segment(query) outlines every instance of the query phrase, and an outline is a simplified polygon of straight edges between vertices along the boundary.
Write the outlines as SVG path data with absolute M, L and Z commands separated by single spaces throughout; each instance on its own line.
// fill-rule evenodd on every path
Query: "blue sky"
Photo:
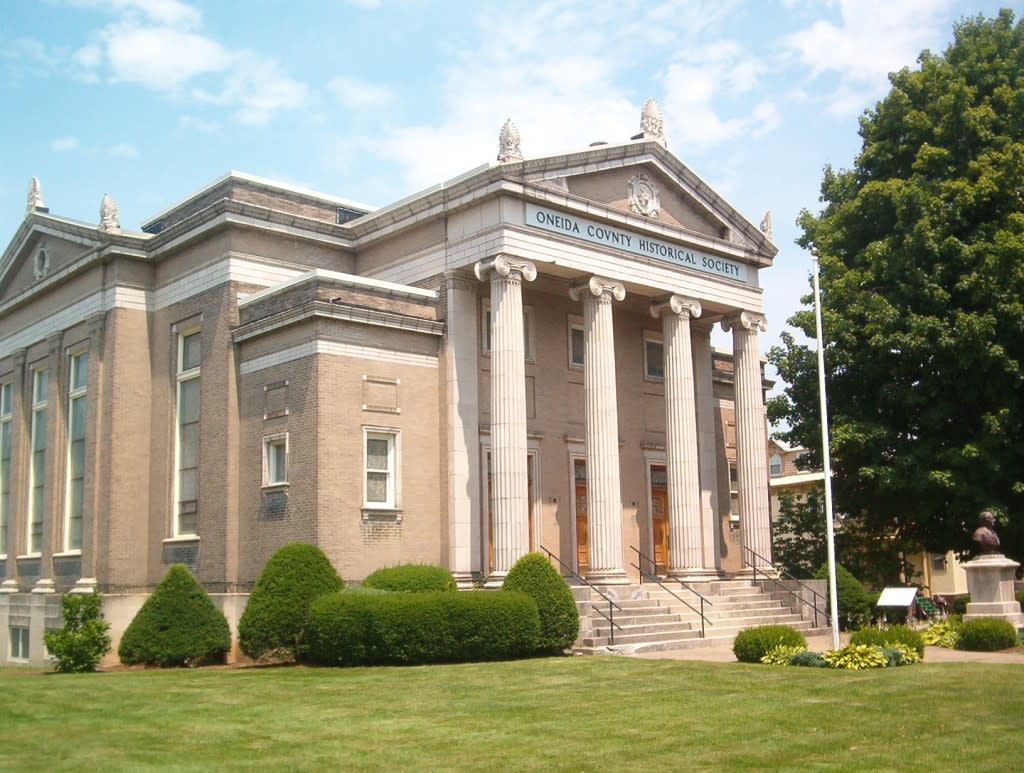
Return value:
M 29 177 L 40 177 L 45 204 L 57 215 L 97 223 L 101 196 L 108 192 L 119 205 L 123 229 L 137 229 L 149 217 L 232 168 L 380 206 L 495 158 L 498 132 L 507 116 L 521 129 L 523 154 L 532 157 L 582 148 L 594 141 L 622 142 L 638 131 L 641 105 L 651 96 L 663 107 L 669 149 L 756 224 L 770 208 L 779 252 L 774 268 L 761 272 L 770 329 L 762 338 L 762 349 L 774 342 L 807 288 L 810 258 L 793 243 L 800 209 L 816 209 L 823 166 L 850 167 L 859 147 L 857 116 L 888 92 L 887 72 L 914 64 L 921 49 L 945 50 L 957 19 L 979 13 L 992 17 L 1003 3 L 938 0 L 734 0 L 499 2 L 400 0 L 248 0 L 46 0 L 6 3 L 0 34 L 0 100 L 4 115 L 0 153 L 0 240 L 6 245 L 23 218 Z

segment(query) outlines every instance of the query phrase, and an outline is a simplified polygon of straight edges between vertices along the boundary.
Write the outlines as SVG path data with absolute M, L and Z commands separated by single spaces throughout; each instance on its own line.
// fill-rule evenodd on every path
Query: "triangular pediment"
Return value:
M 0 262 L 0 303 L 10 300 L 29 290 L 83 257 L 95 252 L 100 243 L 95 237 L 89 238 L 88 229 L 72 224 L 66 226 L 55 218 L 32 217 L 32 222 L 26 221 L 19 229 Z
M 598 147 L 572 156 L 526 161 L 526 179 L 536 185 L 586 200 L 663 225 L 735 245 L 769 262 L 777 252 L 769 237 L 730 205 L 687 167 L 659 144 L 651 142 L 639 142 L 625 145 Z

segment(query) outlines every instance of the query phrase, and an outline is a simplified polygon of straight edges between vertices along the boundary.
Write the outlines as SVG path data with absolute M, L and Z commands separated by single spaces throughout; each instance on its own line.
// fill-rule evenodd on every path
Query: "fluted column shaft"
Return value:
M 718 454 L 716 440 L 717 421 L 715 415 L 713 383 L 713 359 L 711 343 L 711 325 L 691 326 L 699 451 L 698 449 L 700 477 L 704 567 L 716 576 L 721 571 L 721 521 L 718 502 Z
M 488 584 L 499 584 L 517 559 L 528 552 L 528 490 L 524 328 L 521 285 L 523 280 L 532 281 L 537 276 L 533 263 L 499 256 L 475 265 L 476 277 L 482 281 L 489 278 L 491 306 L 491 448 L 493 507 L 492 520 L 493 528 L 492 539 L 494 562 Z
M 689 579 L 704 574 L 701 523 L 701 504 L 693 361 L 689 319 L 701 316 L 701 307 L 698 301 L 673 295 L 666 301 L 652 304 L 651 314 L 662 318 L 665 368 L 665 387 L 669 538 L 669 572 L 671 576 Z
M 619 440 L 612 300 L 621 301 L 625 296 L 623 284 L 598 277 L 572 287 L 570 292 L 574 300 L 584 299 L 584 377 L 587 468 L 588 546 L 589 565 L 587 579 L 600 584 L 623 584 L 629 582 L 623 566 L 622 509 L 618 444 Z
M 735 407 L 739 502 L 741 525 L 742 562 L 744 567 L 752 566 L 754 559 L 747 550 L 759 553 L 758 565 L 764 560 L 771 561 L 771 541 L 766 438 L 767 434 L 757 332 L 768 330 L 765 318 L 758 314 L 743 312 L 738 316 L 722 322 L 726 330 L 732 329 L 735 382 Z

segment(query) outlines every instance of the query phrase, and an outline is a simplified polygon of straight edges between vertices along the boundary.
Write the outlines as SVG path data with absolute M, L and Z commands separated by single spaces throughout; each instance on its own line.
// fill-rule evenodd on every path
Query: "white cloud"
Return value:
M 349 0 L 350 4 L 356 7 L 364 9 L 375 9 L 381 6 L 381 0 Z
M 193 6 L 176 0 L 69 0 L 72 4 L 103 9 L 118 17 L 100 32 L 96 42 L 81 46 L 72 57 L 72 65 L 79 69 L 78 77 L 88 82 L 97 82 L 101 74 L 113 82 L 135 83 L 149 89 L 165 92 L 177 98 L 221 105 L 232 109 L 237 120 L 250 125 L 264 124 L 276 113 L 301 107 L 309 100 L 308 87 L 287 74 L 276 61 L 252 51 L 228 48 L 200 31 L 200 14 Z
M 164 27 L 139 27 L 128 24 L 118 24 L 107 29 L 105 34 L 107 58 L 111 69 L 111 76 L 114 81 L 136 82 L 150 88 L 167 90 L 172 89 L 200 74 L 225 70 L 231 65 L 232 56 L 215 41 L 197 34 Z
M 346 76 L 337 76 L 328 83 L 328 88 L 344 107 L 355 110 L 384 106 L 392 101 L 394 97 L 393 92 L 385 87 Z
M 190 115 L 184 115 L 179 118 L 178 123 L 179 127 L 186 130 L 192 130 L 207 133 L 213 132 L 221 128 L 221 124 L 215 121 L 211 121 L 203 119 Z
M 356 150 L 395 162 L 404 170 L 409 187 L 417 190 L 496 157 L 498 133 L 507 116 L 521 129 L 523 154 L 533 157 L 579 148 L 593 141 L 623 142 L 639 130 L 640 107 L 649 95 L 657 97 L 660 63 L 684 47 L 692 47 L 712 29 L 728 23 L 737 3 L 731 0 L 710 4 L 698 0 L 654 2 L 638 5 L 609 2 L 566 1 L 519 7 L 515 12 L 484 5 L 473 33 L 479 44 L 456 51 L 442 69 L 439 98 L 443 116 L 437 123 L 382 127 L 378 135 L 336 144 L 342 149 L 327 162 L 344 166 Z M 623 84 L 622 73 L 638 68 L 646 68 L 651 87 L 635 94 Z M 759 71 L 749 57 L 730 76 L 738 87 L 750 88 Z M 663 100 L 667 128 L 690 122 L 690 115 L 676 111 Z M 733 137 L 739 129 L 730 125 L 718 133 Z
M 58 152 L 68 152 L 76 150 L 80 146 L 80 142 L 78 138 L 73 136 L 66 136 L 54 140 L 50 145 L 51 151 Z
M 119 143 L 110 148 L 109 152 L 112 156 L 129 159 L 137 158 L 139 156 L 139 152 L 133 145 L 126 143 Z
M 812 78 L 830 72 L 838 74 L 842 85 L 827 102 L 827 111 L 837 116 L 855 113 L 887 87 L 887 74 L 915 62 L 921 50 L 942 41 L 947 33 L 945 25 L 951 0 L 839 0 L 839 23 L 820 20 L 786 38 L 784 42 L 807 68 Z

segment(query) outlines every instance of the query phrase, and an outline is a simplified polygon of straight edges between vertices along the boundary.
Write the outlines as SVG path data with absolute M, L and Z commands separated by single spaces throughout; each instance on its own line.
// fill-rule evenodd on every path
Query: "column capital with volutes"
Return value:
M 740 329 L 755 332 L 766 332 L 768 328 L 766 316 L 760 313 L 747 311 L 741 311 L 740 313 L 726 317 L 721 320 L 722 327 L 725 332 L 730 332 L 735 329 Z
M 589 292 L 593 297 L 600 298 L 605 295 L 618 301 L 622 301 L 625 297 L 625 288 L 621 282 L 595 275 L 587 279 L 580 280 L 570 284 L 569 293 L 573 301 L 579 301 Z
M 495 275 L 515 281 L 534 281 L 537 276 L 536 266 L 533 262 L 504 255 L 499 255 L 476 262 L 474 266 L 474 273 L 479 281 L 487 281 Z
M 665 299 L 651 303 L 650 310 L 652 317 L 659 318 L 668 312 L 680 316 L 684 315 L 688 318 L 699 318 L 702 313 L 702 306 L 698 300 L 674 294 Z

